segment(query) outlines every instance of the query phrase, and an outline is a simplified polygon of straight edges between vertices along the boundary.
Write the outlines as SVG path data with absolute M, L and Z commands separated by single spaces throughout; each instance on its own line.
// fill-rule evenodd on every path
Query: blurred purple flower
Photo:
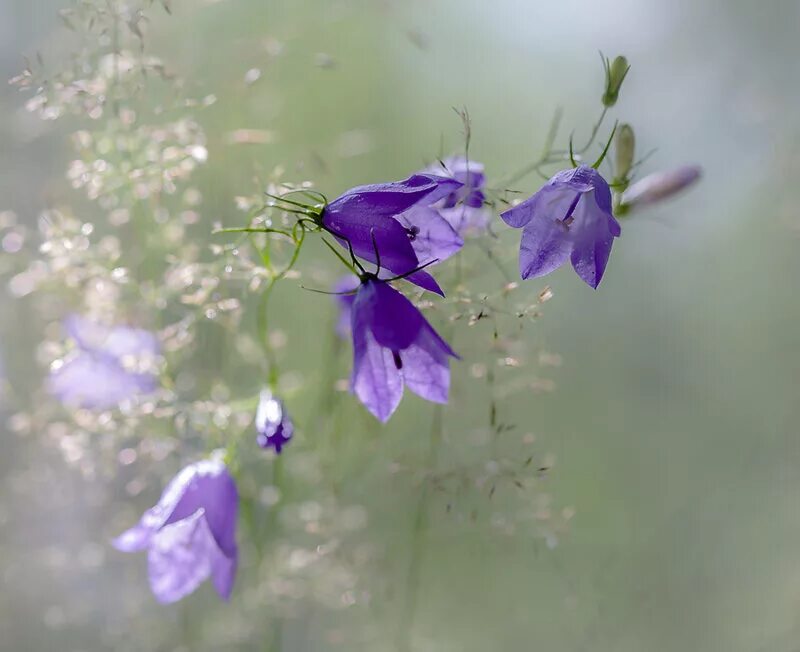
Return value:
M 420 260 L 414 248 L 413 244 L 420 232 L 418 224 L 409 221 L 405 223 L 398 219 L 401 214 L 421 201 L 433 202 L 461 187 L 459 181 L 428 174 L 416 174 L 403 181 L 354 187 L 332 201 L 324 208 L 321 219 L 325 229 L 332 233 L 344 247 L 349 242 L 356 255 L 372 263 L 377 263 L 376 248 L 382 271 L 396 275 L 409 274 L 406 279 L 425 289 L 440 294 L 444 293 L 431 275 L 423 270 L 408 274 L 430 260 Z
M 485 196 L 484 192 L 485 182 L 484 165 L 476 161 L 468 160 L 462 155 L 448 158 L 429 167 L 426 172 L 455 179 L 463 185 L 444 197 L 433 206 L 461 237 L 483 235 L 488 228 L 492 213 L 484 205 Z
M 385 282 L 372 278 L 362 282 L 352 307 L 352 322 L 354 362 L 351 380 L 351 389 L 370 412 L 383 422 L 387 421 L 399 404 L 405 386 L 424 399 L 439 403 L 447 403 L 450 377 L 448 357 L 458 357 L 408 299 Z
M 355 290 L 360 286 L 360 279 L 351 273 L 340 278 L 333 287 L 333 292 L 336 293 L 335 298 L 338 311 L 338 316 L 335 328 L 337 335 L 343 339 L 347 339 L 351 332 L 351 316 L 352 306 L 355 299 Z
M 257 443 L 262 449 L 273 448 L 277 454 L 281 453 L 283 447 L 291 440 L 294 430 L 293 422 L 287 413 L 283 402 L 276 398 L 269 390 L 265 389 L 261 391 L 255 418 L 255 425 L 257 433 Z
M 223 462 L 218 459 L 209 459 L 192 464 L 183 469 L 166 487 L 157 505 L 146 511 L 137 525 L 123 533 L 112 542 L 119 551 L 132 552 L 147 550 L 149 584 L 156 599 L 163 603 L 175 602 L 190 594 L 204 581 L 210 577 L 215 590 L 225 600 L 229 599 L 234 583 L 238 559 L 238 549 L 235 536 L 238 505 L 238 494 L 234 481 Z
M 51 372 L 49 379 L 49 391 L 65 404 L 94 409 L 107 409 L 135 396 L 152 393 L 157 387 L 156 376 L 152 372 L 133 370 L 130 364 L 154 358 L 159 354 L 159 345 L 155 335 L 145 330 L 119 326 L 108 326 L 96 323 L 73 314 L 64 321 L 66 332 L 75 342 L 77 351 L 58 368 Z
M 612 214 L 611 195 L 608 184 L 596 170 L 585 165 L 562 171 L 554 176 L 533 196 L 501 214 L 502 219 L 512 227 L 523 228 L 520 249 L 520 272 L 523 279 L 547 275 L 569 259 L 580 278 L 593 288 L 597 287 L 602 279 L 615 237 L 619 237 L 621 230 L 619 224 Z
M 677 194 L 693 184 L 700 178 L 702 170 L 700 166 L 688 165 L 671 170 L 658 172 L 647 176 L 630 186 L 623 194 L 621 203 L 626 210 L 635 207 L 640 207 L 656 203 Z

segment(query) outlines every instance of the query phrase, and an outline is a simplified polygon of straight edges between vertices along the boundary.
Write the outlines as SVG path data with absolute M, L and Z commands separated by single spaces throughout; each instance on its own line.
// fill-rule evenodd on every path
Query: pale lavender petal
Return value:
M 519 265 L 521 277 L 524 279 L 542 276 L 554 271 L 568 259 L 572 246 L 566 233 L 567 227 L 560 221 L 537 217 L 530 221 L 523 231 L 520 244 Z
M 212 565 L 221 553 L 206 521 L 203 508 L 184 519 L 163 527 L 152 539 L 148 552 L 148 573 L 151 589 L 156 598 L 163 603 L 171 603 L 179 600 L 192 592 L 211 575 Z
M 410 234 L 411 244 L 421 265 L 433 261 L 442 262 L 460 250 L 464 244 L 463 240 L 450 224 L 437 210 L 426 206 L 415 206 L 397 217 L 397 218 Z
M 135 552 L 143 550 L 148 547 L 151 539 L 156 530 L 143 524 L 139 523 L 112 540 L 112 545 L 118 550 L 122 552 Z
M 430 401 L 440 403 L 447 403 L 449 390 L 450 378 L 448 355 L 442 351 L 438 342 L 432 338 L 427 330 L 423 330 L 420 337 L 416 343 L 401 352 L 402 370 L 403 379 L 407 387 L 419 396 Z

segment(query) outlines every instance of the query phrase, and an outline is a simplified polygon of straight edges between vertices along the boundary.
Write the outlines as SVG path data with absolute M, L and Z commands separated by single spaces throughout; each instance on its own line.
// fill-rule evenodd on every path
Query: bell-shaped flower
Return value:
M 48 383 L 50 392 L 65 404 L 92 409 L 109 409 L 128 399 L 151 393 L 157 388 L 157 380 L 153 370 L 153 363 L 160 352 L 156 335 L 145 330 L 119 326 L 106 326 L 73 314 L 65 320 L 64 327 L 75 344 L 75 350 L 58 366 L 51 371 Z
M 612 212 L 611 195 L 608 184 L 596 170 L 584 164 L 576 168 L 559 172 L 531 197 L 501 214 L 502 219 L 512 227 L 523 228 L 521 239 L 519 260 L 520 272 L 523 279 L 546 275 L 570 260 L 579 277 L 594 289 L 598 286 L 604 273 L 614 240 L 622 231 Z
M 447 403 L 450 379 L 449 357 L 458 357 L 410 301 L 386 282 L 368 276 L 360 285 L 352 309 L 352 328 L 354 361 L 351 379 L 351 389 L 370 412 L 383 422 L 387 421 L 400 403 L 405 386 L 424 399 L 438 403 Z
M 442 294 L 441 289 L 429 273 L 418 268 L 431 260 L 420 260 L 412 244 L 419 234 L 415 223 L 405 224 L 398 219 L 399 215 L 418 203 L 434 201 L 461 185 L 458 181 L 429 174 L 416 174 L 403 181 L 361 186 L 350 189 L 324 207 L 321 218 L 322 226 L 336 237 L 343 246 L 352 248 L 355 255 L 372 263 L 379 263 L 386 274 L 407 275 L 406 279 L 427 290 Z
M 186 466 L 167 486 L 157 504 L 145 512 L 138 524 L 115 539 L 112 544 L 119 550 L 125 552 L 147 551 L 149 584 L 154 595 L 161 603 L 175 602 L 190 594 L 209 577 L 219 596 L 226 600 L 230 597 L 234 582 L 238 558 L 238 549 L 235 535 L 238 505 L 238 494 L 234 481 L 223 462 L 218 459 L 209 459 Z
M 255 426 L 257 434 L 257 444 L 264 449 L 273 448 L 277 454 L 281 453 L 282 449 L 292 438 L 294 431 L 294 425 L 286 410 L 282 401 L 274 396 L 270 390 L 265 389 L 261 391 L 255 418 Z
M 453 228 L 459 236 L 463 237 L 483 235 L 488 228 L 492 213 L 484 204 L 485 198 L 484 190 L 486 181 L 483 164 L 473 160 L 469 160 L 462 156 L 454 156 L 437 163 L 427 169 L 429 173 L 453 178 L 463 184 L 434 204 L 437 211 Z

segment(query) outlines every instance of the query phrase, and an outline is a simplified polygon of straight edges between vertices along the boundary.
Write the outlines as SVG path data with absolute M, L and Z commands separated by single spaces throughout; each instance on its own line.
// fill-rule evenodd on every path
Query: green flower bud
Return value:
M 618 99 L 620 89 L 625 78 L 630 68 L 627 59 L 623 56 L 617 56 L 612 62 L 607 58 L 603 58 L 604 67 L 606 76 L 606 85 L 602 100 L 605 107 L 611 107 L 615 105 Z
M 625 123 L 618 128 L 615 141 L 615 170 L 616 178 L 621 181 L 627 180 L 629 174 L 633 163 L 635 152 L 635 137 L 633 129 L 629 124 Z

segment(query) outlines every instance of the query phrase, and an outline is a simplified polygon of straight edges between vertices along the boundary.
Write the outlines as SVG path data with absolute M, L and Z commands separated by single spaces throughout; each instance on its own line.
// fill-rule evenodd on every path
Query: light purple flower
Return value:
M 385 274 L 404 275 L 408 273 L 407 280 L 433 292 L 443 294 L 440 287 L 429 273 L 423 270 L 408 274 L 421 265 L 431 261 L 419 259 L 412 243 L 420 233 L 415 223 L 404 224 L 397 217 L 421 201 L 434 201 L 461 186 L 458 181 L 428 174 L 416 174 L 403 181 L 354 187 L 329 203 L 323 210 L 321 219 L 323 227 L 334 235 L 344 247 L 349 242 L 356 255 L 372 263 L 377 263 L 376 248 L 380 258 L 381 268 Z
M 283 402 L 272 394 L 268 389 L 263 389 L 260 396 L 255 418 L 255 425 L 257 433 L 257 443 L 262 449 L 273 448 L 277 454 L 281 453 L 283 447 L 292 439 L 294 431 L 293 423 L 285 409 Z
M 433 206 L 461 237 L 483 235 L 488 228 L 492 213 L 484 204 L 485 173 L 483 164 L 473 160 L 468 160 L 462 155 L 448 158 L 429 167 L 426 172 L 455 179 L 463 185 L 444 197 Z
M 594 289 L 599 285 L 607 264 L 614 238 L 619 236 L 621 231 L 619 224 L 612 214 L 611 195 L 608 184 L 597 171 L 585 164 L 576 168 L 562 171 L 554 176 L 533 196 L 501 214 L 504 221 L 512 227 L 523 228 L 520 247 L 520 272 L 523 279 L 542 276 L 555 270 L 569 259 L 580 278 Z
M 351 389 L 370 412 L 383 422 L 387 421 L 399 404 L 405 386 L 424 399 L 439 403 L 447 403 L 450 380 L 449 357 L 458 357 L 408 299 L 385 282 L 370 277 L 363 282 L 358 291 L 352 309 L 352 323 L 354 362 L 351 380 Z
M 105 409 L 113 407 L 127 399 L 154 392 L 157 385 L 156 377 L 152 372 L 131 369 L 133 363 L 151 360 L 159 354 L 159 345 L 155 335 L 145 330 L 119 326 L 106 326 L 73 314 L 64 321 L 66 332 L 75 342 L 76 350 L 60 367 L 51 372 L 49 379 L 49 391 L 65 404 L 94 409 Z
M 700 178 L 702 170 L 700 166 L 688 165 L 671 170 L 658 172 L 647 176 L 630 186 L 623 194 L 621 203 L 626 210 L 635 207 L 642 207 L 656 203 L 675 195 L 692 185 Z
M 337 334 L 341 339 L 346 339 L 350 336 L 351 330 L 351 318 L 352 306 L 355 299 L 355 290 L 360 286 L 360 279 L 351 273 L 340 278 L 333 287 L 334 296 L 338 312 L 338 316 L 335 328 Z
M 191 593 L 209 577 L 221 598 L 228 601 L 233 587 L 238 559 L 238 549 L 235 536 L 238 505 L 238 493 L 233 479 L 224 464 L 219 459 L 209 459 L 192 464 L 183 469 L 166 487 L 157 505 L 146 511 L 137 525 L 123 533 L 112 542 L 119 551 L 128 552 L 147 551 L 149 584 L 154 595 L 161 603 L 173 603 Z

